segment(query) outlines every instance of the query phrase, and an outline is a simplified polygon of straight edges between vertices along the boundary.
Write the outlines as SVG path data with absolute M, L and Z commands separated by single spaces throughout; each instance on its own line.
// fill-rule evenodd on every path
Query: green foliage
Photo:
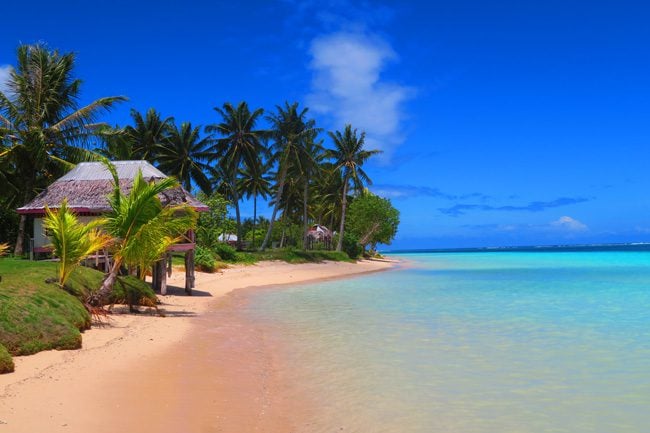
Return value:
M 12 140 L 6 140 L 7 147 L 0 147 L 0 178 L 4 178 L 2 184 L 14 191 L 7 201 L 10 206 L 19 205 L 33 198 L 38 191 L 45 187 L 55 178 L 63 174 L 74 163 L 94 158 L 93 154 L 86 150 L 85 145 L 89 144 L 96 134 L 99 115 L 111 109 L 117 103 L 127 99 L 123 97 L 107 97 L 98 99 L 83 107 L 79 107 L 81 80 L 74 77 L 75 54 L 71 53 L 62 54 L 51 50 L 43 44 L 20 45 L 17 50 L 16 68 L 11 71 L 5 87 L 7 91 L 0 93 L 0 135 L 10 135 Z M 23 230 L 17 230 L 17 254 L 22 254 Z
M 233 262 L 237 260 L 237 253 L 236 249 L 229 245 L 224 243 L 218 243 L 213 246 L 213 250 L 222 260 L 227 261 Z
M 163 207 L 157 195 L 177 186 L 177 182 L 172 178 L 166 178 L 154 183 L 150 183 L 144 180 L 140 170 L 135 177 L 132 188 L 128 195 L 124 195 L 120 190 L 117 172 L 112 164 L 106 163 L 113 176 L 114 192 L 108 199 L 112 210 L 106 217 L 105 229 L 116 239 L 114 257 L 127 265 L 147 269 L 164 254 L 169 247 L 176 242 L 186 232 L 196 226 L 196 212 L 187 205 L 171 206 Z
M 282 249 L 278 249 L 268 250 L 261 252 L 248 253 L 250 257 L 254 257 L 257 261 L 270 260 L 279 260 L 295 264 L 328 261 L 338 261 L 351 262 L 350 257 L 344 252 L 311 250 L 309 251 L 305 251 L 301 249 L 291 248 L 284 248 Z
M 11 355 L 8 351 L 4 345 L 0 344 L 0 374 L 9 373 L 14 371 L 14 364 Z
M 363 247 L 370 245 L 374 246 L 378 243 L 386 244 L 390 244 L 396 235 L 399 224 L 399 211 L 393 207 L 389 199 L 379 197 L 371 193 L 367 192 L 354 199 L 349 208 L 346 228 L 355 236 Z
M 195 251 L 195 264 L 198 270 L 205 272 L 211 273 L 215 271 L 216 265 L 216 260 L 215 255 L 210 249 L 197 245 Z
M 219 243 L 218 237 L 226 232 L 231 231 L 234 226 L 228 219 L 227 215 L 229 202 L 220 194 L 216 192 L 210 195 L 207 195 L 203 193 L 199 193 L 197 197 L 201 202 L 207 205 L 210 210 L 206 212 L 201 212 L 198 219 L 196 234 L 196 244 L 206 247 L 211 248 Z
M 117 283 L 114 288 L 109 299 L 110 304 L 126 304 L 131 308 L 134 306 L 157 307 L 158 299 L 155 293 L 149 284 L 142 280 L 131 276 L 127 276 L 118 278 Z
M 81 347 L 81 337 L 80 330 L 90 327 L 90 316 L 83 304 L 74 296 L 55 285 L 45 281 L 56 274 L 56 264 L 51 262 L 34 262 L 15 259 L 1 259 L 0 264 L 0 273 L 3 277 L 0 287 L 0 342 L 14 355 L 28 355 L 42 350 L 57 349 L 73 349 Z M 70 276 L 69 283 L 79 291 L 90 290 L 85 285 L 89 281 L 97 285 L 103 276 L 100 272 L 87 268 L 80 268 Z
M 346 253 L 350 258 L 355 259 L 359 258 L 363 252 L 363 246 L 361 246 L 358 239 L 354 234 L 345 232 L 343 236 L 342 251 Z
M 59 258 L 58 275 L 60 286 L 64 286 L 72 272 L 85 257 L 106 246 L 110 241 L 110 237 L 95 227 L 102 223 L 101 219 L 89 224 L 82 224 L 68 208 L 66 198 L 57 210 L 51 210 L 46 206 L 46 214 L 44 220 L 44 227 L 49 230 L 51 245 L 55 256 Z

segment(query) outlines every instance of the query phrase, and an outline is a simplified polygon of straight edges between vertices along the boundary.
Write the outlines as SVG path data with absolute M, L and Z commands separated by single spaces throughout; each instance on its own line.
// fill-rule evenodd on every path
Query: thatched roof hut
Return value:
M 50 251 L 48 238 L 43 227 L 43 218 L 45 214 L 45 207 L 58 208 L 64 199 L 68 199 L 68 207 L 78 215 L 80 220 L 85 222 L 110 211 L 108 198 L 113 190 L 113 177 L 102 162 L 85 162 L 79 164 L 65 175 L 54 182 L 27 204 L 17 209 L 18 213 L 34 216 L 34 230 L 31 245 L 31 253 L 45 253 Z M 113 161 L 119 180 L 120 188 L 127 195 L 133 186 L 133 181 L 139 170 L 146 181 L 155 181 L 169 177 L 146 161 L 139 160 L 135 161 Z M 197 211 L 209 211 L 208 207 L 195 198 L 183 187 L 179 186 L 158 195 L 163 206 L 187 203 Z M 185 252 L 186 281 L 185 288 L 189 294 L 194 286 L 194 232 L 189 232 L 183 242 L 173 245 L 169 251 Z M 166 260 L 157 264 L 154 268 L 154 287 L 165 293 L 166 288 Z M 102 258 L 95 256 L 95 264 L 102 263 L 107 266 L 110 259 L 107 251 Z
M 57 208 L 63 200 L 67 197 L 69 208 L 80 215 L 98 215 L 110 211 L 108 197 L 113 189 L 113 179 L 107 168 L 101 162 L 85 162 L 79 164 L 65 175 L 57 180 L 30 202 L 17 210 L 19 214 L 44 215 L 46 205 L 51 208 Z M 147 180 L 158 180 L 168 177 L 148 162 L 139 160 L 137 161 L 119 161 L 113 162 L 119 177 L 121 190 L 125 193 L 129 193 L 138 170 L 142 171 L 143 177 Z M 174 205 L 186 203 L 198 211 L 207 211 L 208 207 L 199 201 L 183 188 L 179 186 L 160 195 L 162 205 Z

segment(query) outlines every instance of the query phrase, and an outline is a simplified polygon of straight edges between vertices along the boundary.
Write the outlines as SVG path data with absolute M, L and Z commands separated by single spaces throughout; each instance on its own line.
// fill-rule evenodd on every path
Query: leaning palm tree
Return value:
M 298 102 L 290 104 L 286 101 L 284 107 L 276 106 L 277 112 L 267 117 L 272 126 L 271 135 L 273 142 L 271 149 L 273 160 L 277 162 L 278 167 L 273 211 L 265 238 L 259 250 L 265 250 L 270 240 L 275 219 L 281 203 L 288 171 L 291 166 L 300 166 L 304 151 L 305 142 L 315 136 L 321 129 L 316 128 L 314 120 L 305 118 L 309 109 L 298 110 Z
M 240 199 L 239 192 L 236 184 L 239 174 L 244 167 L 250 168 L 257 164 L 260 157 L 267 152 L 263 142 L 268 133 L 255 127 L 263 114 L 263 109 L 259 108 L 251 112 L 246 102 L 241 102 L 235 107 L 230 103 L 225 103 L 222 108 L 215 107 L 215 111 L 222 117 L 221 123 L 207 126 L 206 132 L 215 133 L 221 136 L 213 148 L 214 156 L 220 159 L 219 165 L 233 183 L 230 187 L 236 214 L 237 234 L 237 247 L 241 250 L 241 219 L 239 203 Z
M 200 127 L 192 127 L 191 123 L 185 122 L 178 128 L 175 124 L 170 130 L 169 136 L 165 142 L 159 145 L 156 151 L 156 159 L 158 168 L 167 174 L 176 177 L 187 191 L 191 191 L 193 181 L 205 194 L 210 194 L 212 188 L 206 173 L 210 168 L 208 161 L 211 156 L 208 148 L 212 141 L 211 137 L 200 137 Z
M 113 264 L 110 271 L 102 283 L 101 287 L 87 299 L 88 306 L 97 307 L 103 305 L 108 298 L 122 266 L 138 267 L 142 270 L 147 269 L 163 255 L 171 245 L 178 241 L 185 233 L 196 225 L 196 212 L 187 204 L 163 207 L 158 195 L 179 185 L 175 178 L 166 178 L 155 183 L 146 181 L 140 172 L 135 176 L 132 188 L 128 195 L 121 192 L 117 172 L 112 164 L 105 162 L 113 178 L 114 189 L 109 198 L 111 210 L 105 219 L 104 228 L 113 238 Z
M 67 199 L 65 199 L 55 211 L 46 206 L 45 210 L 44 227 L 48 230 L 54 255 L 59 259 L 58 268 L 58 278 L 60 287 L 64 287 L 71 273 L 85 257 L 107 246 L 112 239 L 98 228 L 104 221 L 99 219 L 87 224 L 81 223 L 74 213 L 70 211 L 67 205 Z
M 19 201 L 27 203 L 41 189 L 76 162 L 93 158 L 87 148 L 98 127 L 96 121 L 98 116 L 126 98 L 119 96 L 101 98 L 83 107 L 78 106 L 81 81 L 73 76 L 75 56 L 71 53 L 61 54 L 57 51 L 51 51 L 45 45 L 20 45 L 17 50 L 17 66 L 11 73 L 4 92 L 0 91 L 0 128 L 8 145 L 0 154 L 0 161 L 9 160 L 20 184 Z M 22 256 L 25 230 L 25 215 L 21 215 L 14 252 Z
M 245 196 L 248 200 L 253 196 L 254 210 L 252 234 L 252 244 L 255 248 L 255 237 L 257 222 L 257 198 L 267 199 L 271 195 L 272 169 L 272 161 L 268 159 L 265 163 L 260 159 L 252 166 L 246 166 L 241 172 L 241 177 L 238 186 L 240 196 Z
M 329 155 L 334 161 L 334 168 L 342 170 L 343 182 L 342 201 L 340 227 L 337 248 L 337 252 L 342 250 L 348 193 L 350 181 L 352 181 L 354 188 L 357 192 L 363 191 L 364 184 L 371 185 L 372 181 L 361 167 L 371 156 L 382 152 L 379 150 L 365 150 L 365 132 L 362 132 L 358 137 L 356 129 L 352 129 L 352 125 L 346 124 L 343 134 L 340 131 L 328 132 L 335 145 L 335 149 L 329 151 Z

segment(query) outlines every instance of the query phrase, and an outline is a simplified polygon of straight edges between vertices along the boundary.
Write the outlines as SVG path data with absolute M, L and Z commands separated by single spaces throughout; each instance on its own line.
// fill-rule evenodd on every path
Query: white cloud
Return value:
M 588 230 L 588 226 L 580 221 L 573 218 L 569 216 L 563 216 L 549 224 L 553 227 L 572 232 L 583 232 Z
M 13 68 L 9 65 L 0 65 L 0 92 L 5 92 L 8 90 L 6 84 L 8 81 L 10 77 L 10 73 L 12 69 Z
M 379 149 L 384 151 L 383 159 L 388 161 L 394 149 L 405 140 L 401 124 L 404 117 L 403 102 L 414 92 L 411 88 L 384 80 L 380 75 L 388 63 L 397 59 L 397 55 L 386 41 L 376 36 L 358 32 L 341 31 L 315 38 L 311 43 L 310 52 L 312 56 L 310 67 L 313 72 L 311 93 L 307 97 L 307 105 L 316 112 L 331 116 L 336 129 L 343 130 L 344 124 L 349 123 L 360 131 L 366 131 L 366 144 L 368 149 Z

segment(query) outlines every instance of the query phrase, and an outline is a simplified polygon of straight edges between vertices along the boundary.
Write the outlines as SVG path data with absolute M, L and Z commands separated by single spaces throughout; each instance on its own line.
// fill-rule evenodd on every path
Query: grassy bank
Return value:
M 68 291 L 62 289 L 55 283 L 48 283 L 56 274 L 56 262 L 37 262 L 6 258 L 0 260 L 0 275 L 2 279 L 0 283 L 0 344 L 12 355 L 29 355 L 43 350 L 58 349 L 76 349 L 81 347 L 81 332 L 90 327 L 91 319 L 89 313 L 77 296 L 96 289 L 100 286 L 103 276 L 101 272 L 88 268 L 80 267 L 72 275 L 68 284 Z M 116 284 L 116 300 L 136 299 L 144 295 L 150 297 L 154 294 L 145 282 L 129 278 L 125 289 Z M 10 357 L 0 348 L 0 373 L 4 366 L 12 365 Z M 5 372 L 12 370 L 5 367 Z

